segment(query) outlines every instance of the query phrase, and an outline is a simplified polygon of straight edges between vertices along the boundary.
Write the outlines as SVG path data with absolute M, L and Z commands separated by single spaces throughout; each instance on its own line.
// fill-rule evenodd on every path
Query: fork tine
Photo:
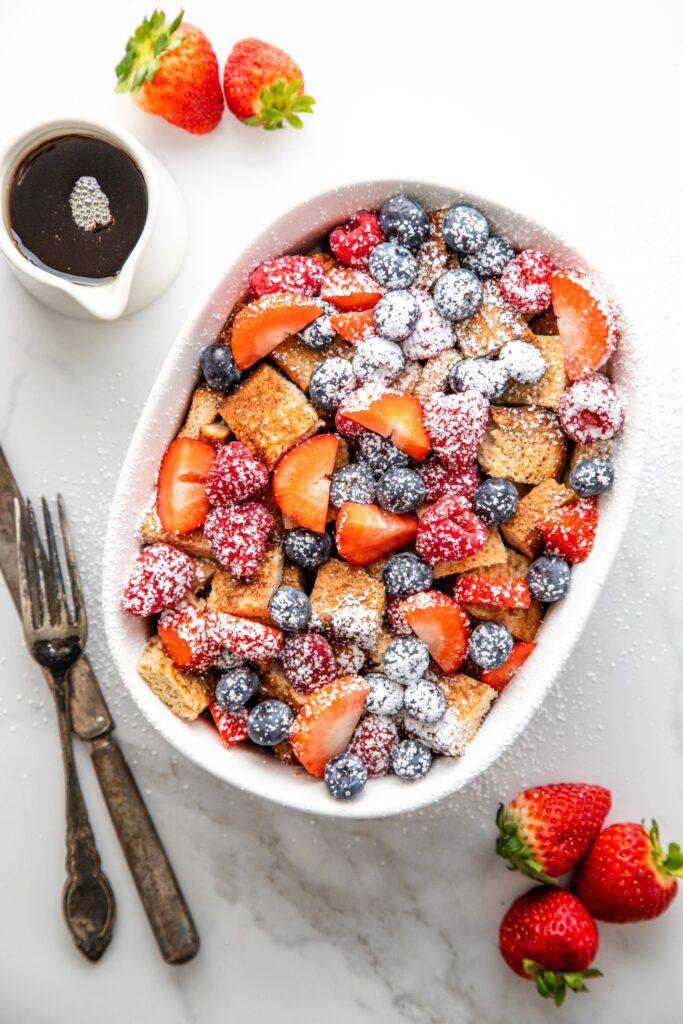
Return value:
M 38 601 L 39 626 L 49 620 L 51 615 L 51 605 L 48 590 L 48 582 L 44 564 L 42 547 L 32 503 L 27 499 L 26 506 L 29 528 L 32 540 L 32 557 L 35 573 L 35 579 Z
M 52 519 L 46 500 L 42 497 L 41 502 L 47 540 L 49 560 L 53 583 L 54 610 L 56 614 L 56 625 L 65 625 L 68 621 L 68 608 L 65 591 L 64 582 Z
M 21 612 L 23 628 L 27 638 L 35 628 L 34 609 L 27 555 L 27 541 L 25 535 L 25 520 L 24 513 L 19 499 L 15 497 L 14 502 L 15 525 L 16 535 L 18 572 Z
M 63 544 L 71 588 L 75 623 L 80 629 L 85 630 L 86 624 L 86 617 L 82 591 L 82 586 L 74 549 L 73 541 L 62 496 L 57 494 L 57 506 Z

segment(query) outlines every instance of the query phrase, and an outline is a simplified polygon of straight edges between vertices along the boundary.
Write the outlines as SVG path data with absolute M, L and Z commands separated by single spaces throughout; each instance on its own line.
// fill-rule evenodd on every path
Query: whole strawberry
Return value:
M 528 789 L 520 793 L 505 807 L 500 804 L 496 820 L 500 831 L 496 844 L 497 853 L 508 860 L 512 867 L 537 880 L 550 883 L 576 866 L 599 831 L 611 806 L 611 793 L 606 789 L 597 785 L 569 783 L 557 783 Z
M 304 79 L 300 68 L 284 51 L 272 45 L 255 38 L 246 38 L 235 44 L 226 62 L 223 78 L 223 86 L 228 107 L 235 116 L 246 125 L 263 127 L 270 130 L 284 127 L 285 121 L 294 128 L 303 128 L 303 123 L 299 115 L 303 113 L 311 113 L 315 100 L 310 96 L 304 94 Z
M 499 946 L 502 956 L 513 971 L 520 976 L 535 981 L 537 990 L 543 998 L 552 998 L 558 1007 L 563 1003 L 568 989 L 575 992 L 586 992 L 585 979 L 601 976 L 601 972 L 590 967 L 598 950 L 599 938 L 596 923 L 581 902 L 571 893 L 554 887 L 540 886 L 531 890 L 514 901 L 502 921 L 499 934 Z
M 163 11 L 156 10 L 149 18 L 145 18 L 128 41 L 125 55 L 116 67 L 117 92 L 131 92 L 136 103 L 147 112 L 161 116 L 172 124 L 194 134 L 208 133 L 218 125 L 224 111 L 224 101 L 220 86 L 218 62 L 214 51 L 206 36 L 198 29 L 182 20 L 182 11 L 169 23 Z
M 683 852 L 678 844 L 672 842 L 665 853 L 660 843 L 658 825 L 654 820 L 649 831 L 640 823 L 619 823 L 609 826 L 596 838 L 575 874 L 573 887 L 593 915 L 604 921 L 620 923 L 648 920 L 661 915 L 674 899 L 678 888 L 677 877 L 683 877 Z

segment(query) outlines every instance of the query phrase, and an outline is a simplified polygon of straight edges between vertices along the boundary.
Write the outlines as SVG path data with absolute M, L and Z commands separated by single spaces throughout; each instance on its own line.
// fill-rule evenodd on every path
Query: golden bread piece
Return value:
M 271 749 L 275 757 L 284 764 L 289 766 L 293 766 L 299 763 L 293 752 L 292 748 L 288 740 L 284 740 L 280 744 L 274 745 Z
M 533 335 L 520 311 L 505 300 L 500 291 L 498 283 L 492 280 L 484 280 L 482 284 L 484 296 L 481 306 L 474 314 L 455 325 L 455 334 L 459 348 L 466 357 L 479 358 L 498 352 L 505 342 L 514 338 L 533 340 Z
M 504 407 L 491 407 L 488 425 L 478 455 L 479 464 L 487 474 L 526 484 L 537 484 L 547 479 L 560 477 L 565 463 L 567 443 L 556 415 L 552 410 L 536 407 Z
M 432 749 L 448 756 L 457 757 L 461 756 L 479 728 L 496 695 L 495 690 L 487 685 L 464 674 L 459 673 L 453 676 L 437 676 L 436 681 L 446 695 L 447 709 L 442 719 L 432 724 L 424 723 L 403 712 L 401 716 L 403 727 L 407 733 L 426 742 Z
M 372 651 L 368 652 L 368 656 L 371 662 L 376 666 L 381 666 L 384 654 L 391 641 L 395 638 L 393 632 L 392 633 L 384 623 L 379 632 L 376 644 Z
M 522 384 L 512 380 L 500 402 L 511 405 L 531 405 L 557 409 L 562 394 L 567 384 L 563 346 L 559 337 L 551 336 L 535 336 L 528 340 L 541 352 L 546 361 L 547 367 L 543 378 L 535 384 Z
M 290 562 L 285 561 L 282 572 L 282 576 L 279 586 L 290 586 L 300 590 L 304 590 L 305 578 L 305 574 L 302 567 Z
M 611 450 L 611 445 L 610 441 L 598 441 L 586 444 L 573 443 L 565 472 L 565 481 L 568 481 L 569 474 L 576 464 L 581 460 L 587 458 L 600 457 L 609 458 Z
M 272 662 L 266 665 L 257 667 L 262 681 L 257 695 L 260 700 L 273 699 L 282 701 L 290 706 L 296 712 L 306 701 L 308 694 L 295 689 L 288 680 L 281 665 L 277 662 Z
M 137 669 L 139 674 L 158 698 L 164 702 L 172 712 L 182 719 L 190 721 L 195 720 L 208 706 L 213 696 L 214 682 L 208 677 L 186 671 L 175 666 L 167 654 L 159 637 L 155 636 L 148 641 L 138 662 Z
M 416 360 L 412 360 L 408 359 L 401 373 L 392 384 L 392 387 L 405 392 L 413 393 L 420 379 L 422 372 L 422 365 Z
M 270 354 L 270 358 L 286 376 L 304 391 L 308 390 L 312 374 L 316 367 L 329 358 L 334 356 L 350 359 L 353 354 L 353 349 L 344 339 L 337 337 L 325 350 L 319 351 L 313 350 L 304 345 L 296 336 L 291 336 L 274 349 Z
M 162 542 L 167 543 L 181 550 L 194 557 L 208 559 L 212 557 L 212 553 L 201 529 L 195 530 L 183 535 L 170 534 L 163 530 L 155 506 L 144 515 L 140 528 L 140 534 L 142 541 L 146 544 L 150 544 Z
M 574 492 L 553 479 L 548 479 L 534 487 L 519 501 L 515 514 L 507 522 L 500 525 L 500 530 L 506 542 L 527 557 L 532 559 L 536 557 L 540 550 L 542 541 L 536 526 L 545 515 L 566 504 L 575 498 Z
M 441 227 L 442 220 L 447 208 L 443 208 L 429 213 L 430 231 L 429 238 L 418 250 L 416 254 L 418 269 L 416 283 L 419 287 L 430 290 L 438 278 L 447 267 L 459 267 L 457 255 L 449 250 L 443 238 Z
M 312 435 L 322 424 L 313 406 L 298 387 L 267 364 L 262 364 L 221 404 L 220 411 L 237 439 L 241 441 L 272 470 L 282 455 L 299 442 Z
M 493 525 L 488 527 L 488 533 L 486 541 L 482 548 L 467 558 L 456 561 L 449 561 L 436 564 L 433 568 L 433 577 L 438 578 L 463 573 L 468 570 L 499 563 L 505 559 L 505 547 L 502 541 L 497 527 Z
M 194 558 L 195 573 L 195 577 L 191 592 L 196 595 L 205 590 L 211 582 L 215 573 L 219 567 L 218 563 L 212 558 Z
M 247 578 L 237 578 L 225 567 L 219 566 L 215 572 L 207 602 L 207 609 L 258 620 L 270 625 L 268 603 L 275 590 L 281 585 L 284 563 L 284 556 L 281 546 L 273 543 L 267 547 L 263 560 L 255 573 Z
M 343 643 L 334 643 L 333 641 L 331 645 L 334 652 L 337 668 L 338 675 L 358 674 L 362 672 L 366 665 L 368 658 L 367 654 L 356 644 L 351 642 Z
M 381 582 L 383 577 L 383 573 L 389 558 L 383 558 L 364 567 L 366 572 L 375 579 Z
M 469 603 L 464 606 L 469 614 L 480 621 L 497 621 L 502 623 L 508 628 L 514 639 L 528 642 L 533 641 L 540 626 L 542 617 L 541 603 L 532 598 L 530 609 L 498 608 L 487 605 Z M 506 550 L 506 561 L 501 564 L 479 568 L 468 572 L 463 575 L 480 575 L 490 577 L 525 578 L 531 561 L 523 555 L 511 549 Z
M 177 436 L 216 442 L 224 442 L 230 437 L 230 428 L 220 414 L 219 408 L 225 398 L 224 394 L 210 388 L 203 383 L 197 387 L 192 396 L 185 421 Z
M 448 349 L 431 360 L 427 360 L 422 368 L 420 379 L 413 391 L 414 395 L 424 404 L 435 392 L 448 392 L 448 375 L 452 365 L 462 358 L 461 354 L 455 349 Z
M 341 642 L 351 641 L 367 651 L 375 650 L 381 630 L 385 606 L 385 593 L 383 585 L 374 579 L 362 568 L 331 558 L 318 569 L 313 589 L 310 595 L 312 613 L 310 625 L 311 629 L 320 629 L 329 639 Z

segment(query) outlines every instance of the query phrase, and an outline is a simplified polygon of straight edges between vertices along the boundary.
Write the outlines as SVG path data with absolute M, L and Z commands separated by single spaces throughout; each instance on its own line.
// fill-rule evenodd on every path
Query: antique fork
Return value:
M 25 516 L 18 500 L 14 502 L 22 622 L 26 644 L 33 658 L 50 674 L 58 721 L 66 787 L 66 859 L 67 877 L 63 892 L 64 916 L 78 948 L 92 961 L 99 960 L 111 940 L 115 911 L 115 902 L 109 882 L 102 871 L 94 837 L 75 768 L 71 739 L 68 670 L 83 652 L 87 633 L 87 620 L 73 544 L 61 496 L 57 496 L 57 504 L 60 529 L 69 581 L 71 608 L 67 598 L 53 522 L 45 499 L 41 499 L 47 544 L 47 557 L 41 542 L 32 505 L 27 500 Z

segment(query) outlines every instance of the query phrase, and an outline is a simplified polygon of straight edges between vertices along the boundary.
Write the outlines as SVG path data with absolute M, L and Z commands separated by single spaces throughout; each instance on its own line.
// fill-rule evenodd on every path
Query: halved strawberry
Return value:
M 508 658 L 502 665 L 495 669 L 482 671 L 480 680 L 490 686 L 498 692 L 502 691 L 538 645 L 533 642 L 515 642 Z
M 333 314 L 330 318 L 331 325 L 342 338 L 355 345 L 374 333 L 374 324 L 373 311 L 368 310 Z
M 339 408 L 339 415 L 392 440 L 397 447 L 418 461 L 423 460 L 429 451 L 430 441 L 425 427 L 421 403 L 415 396 L 387 388 L 377 384 L 368 384 L 354 392 Z
M 249 286 L 252 293 L 259 298 L 267 294 L 282 292 L 303 294 L 310 297 L 319 293 L 325 271 L 320 261 L 311 256 L 297 255 L 285 255 L 262 263 L 251 272 L 249 279 Z
M 452 674 L 460 667 L 467 653 L 470 630 L 469 620 L 466 613 L 454 599 L 440 592 L 430 591 L 411 595 L 402 602 L 401 609 L 405 619 L 413 631 L 427 646 L 431 655 L 445 674 Z
M 184 436 L 173 441 L 164 454 L 160 467 L 157 490 L 157 510 L 162 527 L 167 533 L 184 534 L 190 532 L 203 524 L 210 507 L 205 488 L 205 482 L 215 459 L 216 451 L 212 445 Z
M 209 706 L 209 710 L 212 716 L 223 743 L 229 748 L 247 739 L 248 735 L 247 724 L 248 712 L 246 708 L 240 708 L 230 711 L 224 710 L 214 699 Z
M 320 434 L 301 442 L 283 456 L 273 472 L 272 486 L 275 499 L 281 511 L 302 526 L 317 532 L 324 532 L 327 518 L 331 475 L 334 470 L 339 438 L 333 434 Z
M 375 505 L 351 502 L 344 502 L 337 515 L 335 536 L 338 552 L 343 559 L 353 565 L 367 565 L 387 556 L 411 543 L 417 534 L 418 520 L 414 514 L 409 513 L 399 514 L 388 512 Z
M 226 648 L 234 654 L 258 663 L 267 663 L 279 655 L 283 644 L 284 634 L 279 630 L 256 621 L 243 618 L 226 612 L 211 611 L 207 613 L 207 630 L 220 648 Z
M 368 310 L 375 306 L 383 294 L 372 277 L 363 271 L 342 267 L 335 267 L 327 275 L 322 284 L 320 294 L 321 298 L 331 303 L 341 310 L 354 311 Z
M 363 712 L 369 688 L 364 679 L 356 675 L 340 676 L 334 681 L 319 688 L 304 703 L 293 722 L 289 735 L 289 742 L 296 757 L 311 775 L 323 778 L 325 765 L 332 757 L 345 751 L 348 747 L 357 724 Z
M 321 304 L 303 295 L 280 292 L 263 296 L 241 309 L 233 322 L 231 334 L 231 343 L 234 360 L 240 369 L 246 369 L 268 354 L 288 337 L 299 332 L 323 312 Z
M 546 553 L 559 556 L 571 563 L 577 563 L 585 561 L 592 551 L 598 523 L 598 511 L 595 499 L 583 499 L 571 503 L 550 513 L 539 522 L 537 527 L 545 544 Z
M 496 607 L 525 609 L 530 607 L 531 601 L 531 595 L 526 580 L 522 578 L 490 577 L 473 575 L 458 577 L 453 593 L 455 600 L 462 604 L 471 603 L 489 605 Z
M 212 620 L 206 612 L 188 603 L 179 609 L 166 611 L 161 615 L 158 625 L 158 633 L 170 658 L 177 667 L 197 671 L 203 671 L 211 667 L 219 653 L 220 646 L 212 630 Z
M 553 310 L 557 318 L 559 334 L 563 345 L 566 371 L 569 379 L 573 380 L 604 365 L 616 348 L 618 341 L 618 331 L 615 314 L 602 290 L 586 275 L 570 271 L 555 271 L 549 278 Z

